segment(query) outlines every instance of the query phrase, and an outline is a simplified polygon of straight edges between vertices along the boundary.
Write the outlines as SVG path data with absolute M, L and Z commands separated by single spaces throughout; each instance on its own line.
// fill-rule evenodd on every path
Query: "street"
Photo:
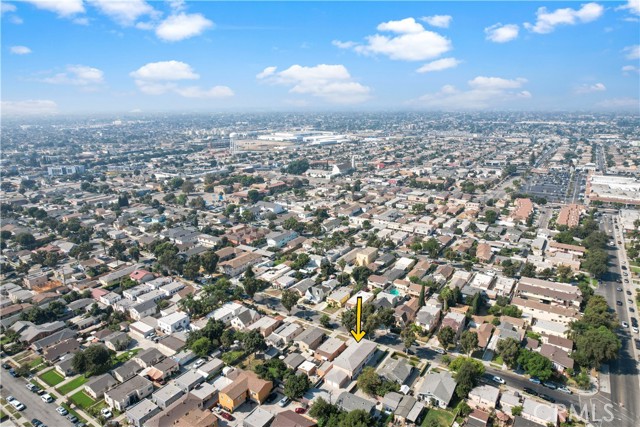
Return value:
M 34 418 L 36 418 L 43 422 L 49 427 L 71 427 L 73 424 L 55 411 L 56 403 L 46 404 L 39 395 L 28 390 L 26 387 L 27 381 L 23 378 L 15 378 L 8 374 L 4 369 L 1 374 L 2 386 L 0 393 L 5 400 L 10 394 L 25 405 L 26 409 L 21 412 L 22 417 L 29 421 Z

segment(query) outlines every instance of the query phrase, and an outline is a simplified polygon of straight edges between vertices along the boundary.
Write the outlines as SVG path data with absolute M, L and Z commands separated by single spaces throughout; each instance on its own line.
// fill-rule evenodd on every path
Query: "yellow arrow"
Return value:
M 356 342 L 360 342 L 364 336 L 365 336 L 366 332 L 361 330 L 362 302 L 362 297 L 357 297 L 356 314 L 356 326 L 355 324 L 356 330 L 354 331 L 353 329 L 350 331 Z

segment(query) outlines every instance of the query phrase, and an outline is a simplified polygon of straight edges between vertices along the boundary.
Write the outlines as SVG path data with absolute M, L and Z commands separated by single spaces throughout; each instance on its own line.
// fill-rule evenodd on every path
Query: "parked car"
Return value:
M 540 398 L 547 401 L 551 403 L 555 403 L 557 401 L 554 398 L 546 394 L 540 394 Z
M 621 324 L 622 327 L 624 328 L 628 328 L 629 326 L 627 322 L 626 321 L 622 321 Z
M 284 407 L 291 402 L 289 398 L 285 396 L 278 402 L 278 404 L 280 407 Z
M 541 384 L 541 382 L 538 378 L 534 377 L 532 377 L 528 380 L 531 382 L 535 384 Z
M 108 419 L 112 417 L 113 415 L 111 411 L 107 408 L 103 408 L 101 411 L 101 415 L 106 419 Z
M 498 376 L 493 376 L 492 379 L 495 383 L 501 384 L 505 384 L 507 382 L 504 379 Z
M 12 368 L 9 369 L 9 374 L 13 377 L 19 377 L 18 373 Z
M 76 423 L 79 421 L 77 417 L 76 416 L 72 414 L 68 414 L 67 417 L 67 419 L 71 422 L 75 424 Z
M 31 383 L 27 383 L 26 386 L 27 389 L 31 391 L 35 390 L 33 389 L 36 388 L 38 387 L 36 386 L 35 385 Z
M 11 365 L 10 365 L 7 363 L 3 363 L 2 366 L 3 369 L 11 369 Z
M 199 359 L 194 363 L 193 368 L 196 369 L 205 364 L 205 360 L 203 359 Z
M 10 395 L 6 398 L 7 402 L 11 403 L 11 402 L 16 399 L 11 395 Z
M 558 390 L 564 393 L 568 394 L 572 394 L 572 392 L 568 387 L 564 386 L 560 386 L 559 388 L 558 386 Z
M 295 413 L 299 414 L 303 414 L 307 411 L 306 410 L 305 408 L 300 407 L 295 409 Z
M 272 403 L 276 400 L 278 396 L 277 393 L 272 393 L 267 397 L 266 402 L 267 403 Z
M 23 403 L 22 403 L 16 399 L 15 399 L 10 402 L 10 403 L 16 410 L 21 411 L 27 408 L 26 407 Z
M 53 402 L 53 400 L 52 396 L 48 394 L 44 394 L 41 398 L 45 403 L 49 403 Z
M 43 423 L 38 419 L 35 418 L 31 420 L 31 424 L 35 427 L 39 427 L 43 425 Z
M 221 416 L 226 420 L 229 421 L 234 421 L 235 419 L 232 415 L 226 412 L 221 412 L 220 415 Z
M 60 415 L 65 416 L 69 413 L 68 412 L 64 407 L 60 406 L 56 408 L 56 410 Z

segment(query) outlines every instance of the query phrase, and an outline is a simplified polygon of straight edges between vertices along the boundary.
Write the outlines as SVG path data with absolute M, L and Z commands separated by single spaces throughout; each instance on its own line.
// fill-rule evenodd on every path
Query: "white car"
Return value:
M 16 399 L 13 399 L 10 403 L 16 410 L 21 411 L 27 408 L 26 407 L 26 406 Z
M 108 419 L 112 417 L 113 415 L 111 411 L 107 408 L 103 408 L 101 411 L 101 415 L 106 419 Z
M 53 400 L 52 396 L 48 394 L 44 394 L 41 398 L 45 403 L 49 403 L 53 402 Z
M 11 395 L 9 395 L 6 400 L 8 400 L 6 401 L 10 403 L 15 400 L 17 400 Z
M 63 407 L 60 406 L 56 408 L 56 410 L 60 415 L 65 416 L 68 414 L 68 411 Z
M 558 390 L 564 393 L 568 394 L 572 394 L 572 391 L 568 388 L 565 386 L 561 386 L 557 388 L 559 389 Z
M 193 368 L 196 369 L 205 364 L 205 360 L 203 359 L 199 359 L 194 363 Z
M 633 332 L 637 334 L 640 332 L 638 327 L 634 327 L 636 326 L 632 327 Z
M 493 376 L 491 380 L 499 384 L 505 384 L 506 382 L 505 380 L 498 376 Z
M 626 321 L 622 321 L 621 324 L 622 327 L 624 328 L 628 328 L 629 326 L 627 322 Z

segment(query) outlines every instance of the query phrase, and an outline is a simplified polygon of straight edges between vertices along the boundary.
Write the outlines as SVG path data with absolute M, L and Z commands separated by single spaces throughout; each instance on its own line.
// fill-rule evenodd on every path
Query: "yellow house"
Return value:
M 366 247 L 358 252 L 356 255 L 356 264 L 359 266 L 365 266 L 375 261 L 378 255 L 377 248 L 373 247 Z
M 233 381 L 233 382 L 219 392 L 219 404 L 228 411 L 232 412 L 245 402 L 248 399 L 261 404 L 265 401 L 271 391 L 273 385 L 271 381 L 266 381 L 261 379 L 254 373 L 250 371 L 235 370 L 228 373 L 227 377 Z
M 338 307 L 343 307 L 346 302 L 347 302 L 351 295 L 350 289 L 346 288 L 339 288 L 332 293 L 327 297 L 327 301 L 328 305 Z

